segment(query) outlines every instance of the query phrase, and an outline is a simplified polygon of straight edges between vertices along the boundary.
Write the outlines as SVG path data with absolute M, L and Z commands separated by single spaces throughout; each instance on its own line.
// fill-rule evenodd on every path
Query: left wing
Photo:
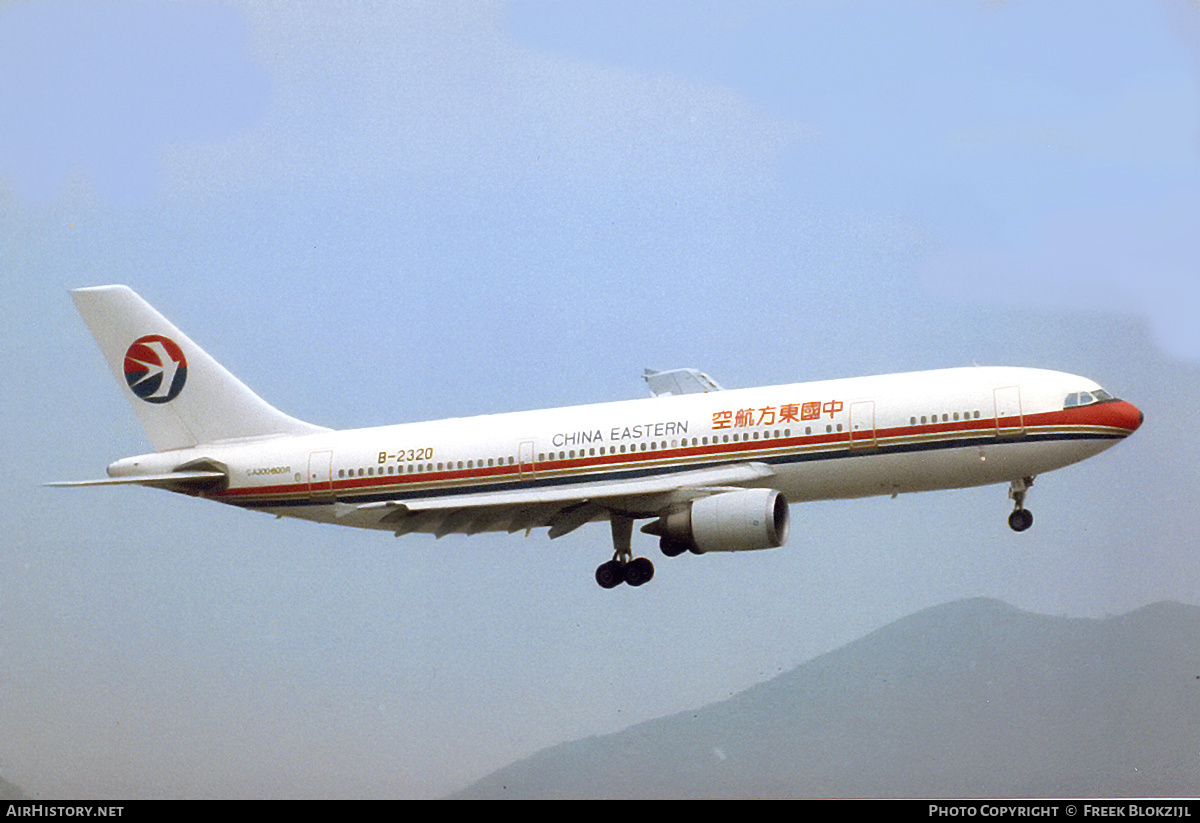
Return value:
M 614 514 L 642 517 L 656 516 L 675 504 L 731 490 L 773 476 L 773 470 L 764 463 L 750 462 L 713 468 L 676 472 L 656 477 L 609 481 L 604 480 L 536 489 L 487 492 L 466 495 L 382 501 L 344 507 L 342 514 L 380 512 L 379 523 L 393 527 L 397 536 L 412 532 L 432 533 L 438 537 L 453 533 L 474 534 L 478 532 L 504 530 L 511 532 L 549 526 L 551 539 L 562 536 L 587 523 Z

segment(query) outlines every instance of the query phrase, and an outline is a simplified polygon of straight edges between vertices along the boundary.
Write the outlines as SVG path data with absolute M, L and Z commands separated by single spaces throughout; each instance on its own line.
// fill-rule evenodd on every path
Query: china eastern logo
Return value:
M 126 350 L 124 361 L 125 377 L 130 388 L 139 398 L 152 403 L 165 403 L 175 398 L 183 388 L 187 374 L 187 362 L 182 350 L 172 339 L 159 335 L 148 335 L 139 338 Z

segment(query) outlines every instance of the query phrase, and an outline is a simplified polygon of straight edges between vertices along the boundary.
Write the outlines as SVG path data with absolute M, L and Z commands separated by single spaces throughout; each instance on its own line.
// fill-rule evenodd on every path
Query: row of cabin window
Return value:
M 940 416 L 940 422 L 947 422 L 960 420 L 960 415 L 957 411 L 953 413 L 942 413 Z M 925 424 L 928 422 L 935 423 L 939 422 L 939 415 L 934 414 L 927 416 L 923 415 L 919 417 L 919 424 Z M 977 410 L 972 412 L 962 412 L 961 419 L 967 420 L 972 419 L 979 419 L 982 413 Z M 914 416 L 910 418 L 910 425 L 914 425 L 918 424 L 918 417 Z
M 1097 390 L 1090 394 L 1083 392 L 1068 396 L 1064 406 L 1084 405 L 1112 398 L 1102 390 Z M 383 467 L 368 467 L 338 471 L 338 478 L 384 475 Z M 386 474 L 421 473 L 435 470 L 433 463 L 427 464 L 409 464 L 406 470 L 397 471 L 397 465 L 388 465 Z M 713 435 L 711 439 L 713 444 L 742 440 L 760 439 L 760 432 L 755 432 L 719 436 Z M 576 455 L 576 449 L 554 453 L 539 453 L 538 461 L 574 459 Z M 910 416 L 910 425 L 939 423 L 939 414 Z M 511 457 L 487 460 L 486 467 L 515 464 L 515 458 Z M 940 422 L 960 421 L 960 412 L 940 413 Z M 659 450 L 660 444 L 657 440 L 649 443 L 640 443 L 640 451 Z M 961 413 L 961 420 L 980 419 L 981 412 L 977 410 Z M 690 438 L 690 446 L 709 445 L 710 437 Z M 471 469 L 476 467 L 475 460 L 457 461 L 457 469 Z M 600 456 L 618 453 L 618 447 L 601 447 L 598 450 Z M 843 424 L 826 424 L 826 433 L 843 431 Z M 592 446 L 586 453 L 582 449 L 578 450 L 578 457 L 597 455 L 597 448 Z M 436 470 L 454 470 L 455 463 L 436 463 Z M 681 441 L 671 440 L 670 448 L 689 445 L 689 439 L 684 437 Z M 627 447 L 629 452 L 639 451 L 638 443 Z M 761 439 L 771 439 L 772 432 L 764 431 Z M 790 429 L 784 429 L 781 436 L 790 437 Z M 805 435 L 811 435 L 813 427 L 805 427 Z M 626 445 L 620 445 L 619 453 L 627 453 Z M 780 438 L 780 430 L 774 430 L 774 438 Z M 483 469 L 485 461 L 479 460 L 478 467 Z M 667 442 L 662 440 L 661 448 L 668 448 Z
M 538 462 L 630 453 L 641 451 L 655 451 L 660 449 L 685 447 L 690 446 L 710 445 L 710 437 L 706 436 L 667 441 L 652 441 L 648 443 L 633 444 L 607 447 L 591 447 L 588 449 L 568 450 L 538 454 Z M 712 435 L 711 444 L 718 444 L 731 442 L 778 438 L 791 436 L 791 429 L 769 431 L 727 434 L 722 436 Z M 812 433 L 810 428 L 806 433 Z
M 566 450 L 557 452 L 539 453 L 538 462 L 544 462 L 610 454 L 622 454 L 640 451 L 655 451 L 661 449 L 716 444 L 760 439 L 760 432 L 754 432 L 708 437 L 684 438 L 680 440 L 665 441 L 607 447 L 592 447 L 586 450 Z M 445 463 L 410 464 L 405 468 L 388 464 L 386 474 L 423 473 L 427 471 L 482 468 L 486 466 L 484 461 L 469 460 Z M 339 478 L 384 475 L 383 467 L 369 467 L 338 471 Z M 791 429 L 761 432 L 761 440 L 791 436 Z M 515 458 L 487 459 L 486 467 L 515 464 Z M 844 430 L 843 423 L 825 425 L 826 433 L 840 432 Z M 960 413 L 942 413 L 940 421 L 960 420 Z M 980 418 L 980 411 L 961 413 L 961 419 Z M 938 415 L 919 417 L 919 423 L 938 422 Z M 812 426 L 806 426 L 804 435 L 812 435 Z M 910 417 L 910 424 L 917 425 L 918 417 Z
M 473 460 L 432 464 L 409 464 L 406 469 L 395 464 L 386 465 L 386 474 L 423 473 L 427 471 L 484 468 L 485 462 L 481 459 L 477 463 Z M 385 475 L 384 466 L 373 466 L 356 469 L 339 469 L 338 478 Z M 576 450 L 553 453 L 539 453 L 538 462 L 557 459 L 563 460 L 577 457 Z M 639 451 L 638 443 L 627 446 L 599 447 L 599 455 Z M 725 435 L 723 441 L 759 439 L 761 434 L 756 431 L 752 433 Z M 515 458 L 487 459 L 486 467 L 515 464 Z M 658 441 L 640 443 L 640 450 L 657 450 L 661 447 Z M 691 445 L 709 445 L 709 437 L 691 438 Z M 689 439 L 685 438 L 681 441 L 674 440 L 669 444 L 672 448 L 689 445 Z M 592 447 L 586 455 L 584 450 L 578 450 L 578 457 L 596 456 L 597 448 Z M 762 439 L 770 439 L 771 432 L 762 432 Z M 722 438 L 713 435 L 712 440 L 714 444 L 721 442 Z M 790 429 L 784 429 L 782 436 L 790 436 Z M 661 448 L 668 448 L 667 441 L 662 441 Z M 782 434 L 776 429 L 773 436 L 777 438 Z
M 654 451 L 668 448 L 667 441 L 645 443 L 584 449 L 544 453 L 539 453 L 538 461 L 543 462 L 609 454 L 622 454 L 649 450 Z M 728 434 L 720 436 L 688 438 L 670 441 L 669 448 L 717 444 L 742 441 L 791 437 L 791 428 L 782 430 Z M 482 459 L 477 462 L 473 460 L 432 464 L 410 464 L 405 468 L 390 463 L 386 468 L 386 474 L 423 473 L 427 471 L 484 468 L 485 464 Z M 338 478 L 385 475 L 384 466 L 356 469 L 338 469 Z M 516 458 L 487 459 L 486 467 L 514 465 Z M 844 431 L 843 423 L 825 425 L 826 433 Z M 805 435 L 812 435 L 812 426 L 807 426 L 804 431 Z
M 388 474 L 421 473 L 428 471 L 443 470 L 485 468 L 485 461 L 481 459 L 477 461 L 473 460 L 441 463 L 433 464 L 409 464 L 406 468 L 393 464 L 387 465 L 385 473 L 383 466 L 344 470 L 339 468 L 338 478 L 371 476 Z M 510 456 L 506 458 L 491 458 L 486 461 L 486 467 L 509 465 L 515 465 L 515 458 Z

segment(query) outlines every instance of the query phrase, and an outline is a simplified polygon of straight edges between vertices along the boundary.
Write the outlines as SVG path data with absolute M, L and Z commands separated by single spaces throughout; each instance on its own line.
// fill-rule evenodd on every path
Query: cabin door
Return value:
M 521 441 L 518 450 L 519 474 L 522 479 L 533 476 L 535 466 L 534 461 L 534 441 Z
M 849 419 L 850 437 L 851 446 L 862 448 L 876 446 L 875 405 L 874 401 L 857 401 L 851 403 Z
M 331 497 L 333 493 L 332 484 L 332 451 L 310 452 L 308 470 L 308 488 L 310 498 Z
M 1022 435 L 1025 431 L 1021 404 L 1020 389 L 1018 385 L 994 389 L 994 401 L 995 407 L 997 435 L 1003 437 L 1010 437 Z

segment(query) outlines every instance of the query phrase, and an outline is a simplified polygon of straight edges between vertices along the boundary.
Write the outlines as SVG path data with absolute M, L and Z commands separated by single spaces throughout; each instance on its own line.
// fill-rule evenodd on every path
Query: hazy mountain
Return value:
M 1122 616 L 1103 619 L 1071 619 L 1030 614 L 996 601 L 976 599 L 935 607 L 906 618 L 721 703 L 634 726 L 620 733 L 558 745 L 496 772 L 461 792 L 458 797 L 1035 796 L 1194 796 L 1200 793 L 1200 607 L 1159 603 Z
M 27 800 L 26 795 L 14 784 L 0 777 L 0 800 Z

